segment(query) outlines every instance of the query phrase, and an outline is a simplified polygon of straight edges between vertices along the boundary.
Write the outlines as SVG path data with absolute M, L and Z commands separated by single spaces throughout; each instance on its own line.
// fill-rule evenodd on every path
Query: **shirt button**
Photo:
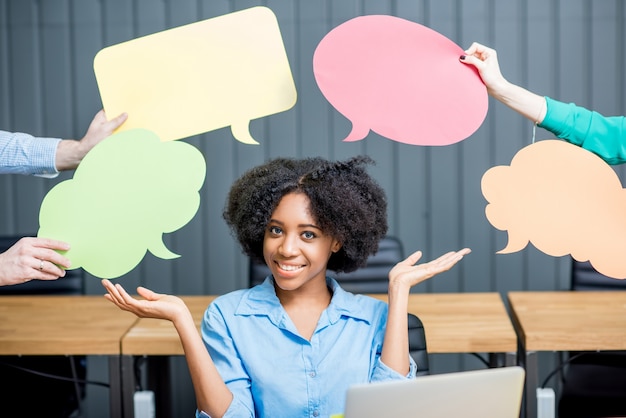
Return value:
M 314 410 L 313 412 L 313 416 L 315 417 L 319 416 L 319 412 L 318 410 Z
M 316 377 L 316 373 L 313 371 L 309 373 L 309 376 L 313 378 L 314 377 Z

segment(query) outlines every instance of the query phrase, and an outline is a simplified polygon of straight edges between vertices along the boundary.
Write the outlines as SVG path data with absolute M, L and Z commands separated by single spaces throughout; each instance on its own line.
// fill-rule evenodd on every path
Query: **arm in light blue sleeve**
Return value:
M 394 380 L 398 380 L 409 379 L 415 378 L 417 373 L 417 366 L 412 357 L 409 358 L 410 364 L 409 372 L 405 377 L 393 369 L 385 365 L 379 358 L 377 362 L 373 372 L 371 381 L 374 382 Z
M 250 385 L 250 379 L 239 357 L 223 317 L 217 309 L 212 305 L 207 310 L 201 325 L 201 332 L 202 338 L 220 374 L 233 395 L 233 399 L 223 418 L 239 418 L 254 417 L 254 405 Z M 196 416 L 204 418 L 208 415 L 198 412 Z
M 610 165 L 626 163 L 626 118 L 619 116 L 606 117 L 594 111 L 589 110 L 571 103 L 566 104 L 546 97 L 547 111 L 545 118 L 539 126 L 555 134 L 557 137 L 584 148 L 598 155 Z
M 374 382 L 409 379 L 415 378 L 417 373 L 417 365 L 411 356 L 409 356 L 409 371 L 407 375 L 403 375 L 386 365 L 381 361 L 382 345 L 384 338 L 384 328 L 386 321 L 380 324 L 373 342 L 372 351 L 374 357 L 373 361 L 374 367 L 371 373 L 372 373 L 370 381 Z
M 57 146 L 62 139 L 56 138 L 40 138 L 24 133 L 15 133 L 4 131 L 0 131 L 0 174 L 15 174 L 34 175 L 44 177 L 56 177 L 58 174 L 55 163 Z

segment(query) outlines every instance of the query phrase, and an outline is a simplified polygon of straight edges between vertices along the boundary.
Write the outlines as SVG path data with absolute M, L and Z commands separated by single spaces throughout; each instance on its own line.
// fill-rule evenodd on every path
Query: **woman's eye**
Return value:
M 282 231 L 279 227 L 275 226 L 271 226 L 269 229 L 269 232 L 272 234 L 279 235 Z
M 315 234 L 312 232 L 307 231 L 302 234 L 305 239 L 311 239 L 315 238 Z

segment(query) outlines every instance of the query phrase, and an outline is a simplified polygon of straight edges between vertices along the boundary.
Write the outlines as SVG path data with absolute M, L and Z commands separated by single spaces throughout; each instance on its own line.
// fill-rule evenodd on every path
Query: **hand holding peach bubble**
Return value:
M 51 237 L 71 243 L 71 249 L 63 253 L 71 262 L 71 269 L 82 267 L 91 274 L 101 278 L 116 278 L 132 270 L 143 258 L 147 249 L 157 257 L 168 259 L 179 257 L 164 246 L 162 234 L 180 229 L 194 217 L 199 207 L 200 199 L 199 191 L 205 179 L 206 164 L 202 153 L 192 145 L 181 141 L 163 142 L 151 130 L 133 129 L 112 135 L 93 148 L 76 170 L 73 179 L 64 181 L 55 186 L 45 197 L 41 205 L 39 237 Z
M 530 242 L 539 250 L 551 256 L 563 256 L 569 254 L 578 261 L 590 261 L 596 270 L 610 277 L 626 279 L 626 264 L 624 257 L 626 245 L 626 193 L 618 177 L 611 167 L 594 154 L 579 147 L 560 140 L 543 140 L 528 146 L 519 151 L 508 166 L 493 167 L 484 174 L 481 185 L 483 194 L 487 200 L 486 214 L 489 221 L 496 229 L 508 231 L 508 245 L 498 253 L 510 253 L 522 250 Z
M 444 36 L 422 25 L 392 16 L 373 15 L 354 18 L 336 27 L 325 36 L 316 48 L 313 59 L 314 75 L 320 89 L 328 101 L 353 124 L 352 130 L 343 141 L 356 141 L 365 138 L 371 130 L 391 140 L 414 145 L 449 145 L 467 138 L 478 129 L 486 117 L 488 105 L 487 90 L 475 68 L 459 62 L 463 49 Z
M 250 120 L 288 110 L 296 103 L 296 90 L 276 16 L 267 7 L 253 7 L 247 9 L 138 38 L 102 49 L 94 58 L 94 69 L 104 107 L 109 114 L 119 114 L 121 109 L 129 114 L 129 119 L 117 132 L 138 128 L 153 130 L 163 141 L 175 140 L 230 126 L 234 137 L 245 144 L 257 144 L 248 131 Z

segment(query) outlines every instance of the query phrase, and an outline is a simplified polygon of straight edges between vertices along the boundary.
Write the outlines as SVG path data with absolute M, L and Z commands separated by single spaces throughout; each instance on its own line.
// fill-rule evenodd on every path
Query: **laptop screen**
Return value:
M 519 418 L 522 398 L 525 373 L 523 368 L 515 366 L 421 376 L 410 380 L 393 381 L 356 385 L 349 388 L 346 395 L 345 418 L 378 418 L 383 417 L 406 418 L 446 418 L 457 416 L 467 418 Z

